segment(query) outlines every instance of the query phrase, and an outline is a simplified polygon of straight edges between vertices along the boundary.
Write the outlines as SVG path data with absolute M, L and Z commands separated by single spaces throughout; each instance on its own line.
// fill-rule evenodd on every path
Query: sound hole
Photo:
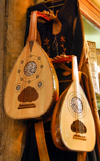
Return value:
M 30 61 L 25 65 L 24 70 L 24 74 L 29 77 L 30 76 L 31 76 L 36 72 L 37 68 L 37 64 L 33 61 Z
M 39 82 L 38 85 L 39 88 L 42 87 L 42 82 Z
M 73 97 L 71 100 L 71 106 L 73 111 L 78 114 L 82 113 L 83 108 L 82 101 L 77 97 Z
M 16 88 L 17 91 L 20 90 L 20 85 L 17 85 Z
M 85 115 L 87 111 L 86 105 L 86 101 L 82 95 L 80 93 L 76 92 L 72 92 L 67 96 L 68 102 L 67 103 L 67 107 L 69 111 L 72 115 L 73 116 L 76 118 L 83 118 Z

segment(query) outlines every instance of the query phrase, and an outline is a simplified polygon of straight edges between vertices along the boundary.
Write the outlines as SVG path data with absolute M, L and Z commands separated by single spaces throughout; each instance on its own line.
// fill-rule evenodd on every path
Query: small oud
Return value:
M 57 101 L 59 93 L 58 89 L 59 89 L 58 85 L 58 81 L 55 70 L 52 63 L 50 59 L 40 45 L 36 42 L 37 24 L 37 17 L 41 16 L 41 14 L 39 15 L 40 12 L 36 11 L 35 11 L 31 13 L 31 15 L 30 26 L 28 39 L 26 45 L 18 58 L 18 59 L 11 73 L 6 87 L 4 100 L 5 110 L 8 116 L 15 119 L 22 119 L 39 118 L 47 114 L 48 115 L 51 110 L 53 104 Z M 45 19 L 48 20 L 48 18 L 46 19 L 46 16 L 43 17 L 43 13 L 41 17 Z
M 77 62 L 77 58 L 76 56 L 72 56 L 72 82 L 68 87 L 62 94 L 56 104 L 53 114 L 51 126 L 51 130 L 53 141 L 56 146 L 61 149 L 66 150 L 79 151 L 77 152 L 84 151 L 92 151 L 95 145 L 95 127 L 94 122 L 89 104 L 85 95 L 80 84 L 79 85 L 78 71 Z

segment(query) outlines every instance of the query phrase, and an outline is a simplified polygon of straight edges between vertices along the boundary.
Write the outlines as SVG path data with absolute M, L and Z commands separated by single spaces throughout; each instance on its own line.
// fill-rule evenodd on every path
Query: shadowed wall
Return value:
M 15 120 L 14 120 L 10 118 L 5 114 L 3 102 L 4 98 L 4 92 L 6 85 L 8 79 L 13 66 L 16 61 L 18 56 L 22 50 L 24 45 L 24 38 L 26 22 L 26 12 L 28 7 L 32 5 L 33 5 L 33 0 L 27 0 L 23 1 L 19 0 L 1 0 L 0 3 L 0 161 L 20 161 L 23 151 L 25 143 L 27 121 Z

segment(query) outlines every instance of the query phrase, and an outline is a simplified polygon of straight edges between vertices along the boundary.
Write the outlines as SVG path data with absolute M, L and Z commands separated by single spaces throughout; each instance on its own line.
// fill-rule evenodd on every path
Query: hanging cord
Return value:
M 57 57 L 59 55 L 58 48 L 57 35 L 55 35 L 54 42 L 53 40 L 52 47 L 53 51 L 56 50 L 57 52 Z M 53 10 L 53 15 L 54 13 L 54 5 L 53 0 L 52 0 L 52 4 L 53 8 L 52 6 Z M 55 23 L 56 19 L 55 21 L 56 17 L 54 20 L 54 26 L 57 26 L 55 25 L 56 21 Z M 57 18 L 57 14 L 56 12 L 56 16 Z
M 52 47 L 53 51 L 56 50 L 57 52 L 57 57 L 59 55 L 58 48 L 57 35 L 55 35 L 54 42 L 53 40 Z

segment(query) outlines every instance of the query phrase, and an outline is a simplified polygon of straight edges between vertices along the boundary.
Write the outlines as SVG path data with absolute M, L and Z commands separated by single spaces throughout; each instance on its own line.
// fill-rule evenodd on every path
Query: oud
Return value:
M 18 59 L 11 73 L 6 87 L 5 94 L 4 102 L 5 110 L 8 116 L 15 119 L 22 119 L 39 118 L 45 116 L 43 115 L 48 115 L 51 110 L 53 104 L 57 101 L 59 93 L 58 89 L 58 81 L 55 70 L 52 63 L 50 59 L 40 45 L 36 42 L 37 24 L 37 17 L 41 16 L 42 15 L 42 18 L 46 19 L 46 16 L 43 17 L 43 14 L 38 13 L 37 11 L 33 11 L 31 15 L 30 26 L 28 39 L 26 45 L 18 58 Z
M 72 82 L 68 88 L 63 92 L 55 106 L 52 119 L 51 127 L 51 131 L 54 144 L 59 148 L 65 150 L 69 150 L 81 152 L 80 151 L 84 152 L 83 151 L 89 152 L 87 151 L 92 151 L 95 145 L 95 127 L 94 122 L 89 104 L 85 95 L 79 83 L 78 69 L 77 64 L 77 58 L 76 56 L 72 56 Z

